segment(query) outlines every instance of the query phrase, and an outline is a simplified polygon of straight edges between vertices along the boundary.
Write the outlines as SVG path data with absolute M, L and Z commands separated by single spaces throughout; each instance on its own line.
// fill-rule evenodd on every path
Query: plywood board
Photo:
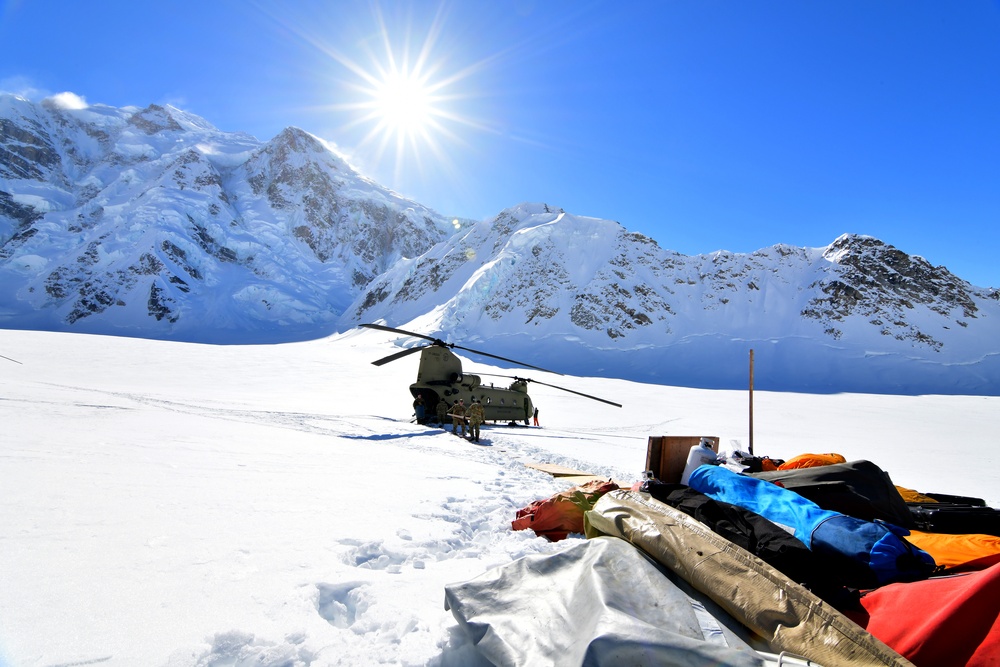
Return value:
M 592 476 L 590 472 L 577 470 L 556 464 L 540 463 L 525 463 L 526 467 L 545 472 L 555 477 L 582 476 Z
M 567 487 L 580 486 L 593 481 L 608 481 L 607 478 L 594 475 L 587 475 L 583 476 L 571 476 L 557 477 L 556 480 L 560 482 L 565 482 Z M 620 481 L 612 479 L 611 481 L 618 485 L 621 488 L 630 488 L 632 484 L 626 484 Z

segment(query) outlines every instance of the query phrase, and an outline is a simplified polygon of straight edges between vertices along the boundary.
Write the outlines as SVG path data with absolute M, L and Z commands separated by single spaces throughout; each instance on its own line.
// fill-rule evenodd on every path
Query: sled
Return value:
M 938 503 L 907 503 L 914 520 L 915 526 L 918 530 L 936 533 L 959 534 L 983 534 L 1000 536 L 1000 510 L 984 506 L 961 503 L 936 502 Z

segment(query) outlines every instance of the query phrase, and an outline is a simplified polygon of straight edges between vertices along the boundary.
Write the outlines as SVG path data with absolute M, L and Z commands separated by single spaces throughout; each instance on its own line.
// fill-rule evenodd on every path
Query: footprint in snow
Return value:
M 345 582 L 336 584 L 320 583 L 316 584 L 317 592 L 316 607 L 319 615 L 336 628 L 349 628 L 367 608 L 362 595 L 367 586 L 364 582 Z

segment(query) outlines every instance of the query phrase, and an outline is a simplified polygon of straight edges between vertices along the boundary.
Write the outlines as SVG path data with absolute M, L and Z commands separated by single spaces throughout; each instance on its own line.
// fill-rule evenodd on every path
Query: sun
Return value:
M 401 39 L 391 33 L 380 14 L 376 14 L 379 39 L 362 63 L 342 61 L 360 80 L 352 86 L 357 100 L 348 105 L 361 112 L 355 119 L 354 124 L 369 126 L 361 145 L 378 145 L 377 153 L 381 155 L 394 148 L 396 165 L 402 164 L 406 153 L 416 157 L 428 151 L 439 153 L 441 140 L 450 137 L 449 125 L 462 121 L 448 106 L 461 96 L 455 84 L 469 73 L 446 75 L 447 61 L 433 56 L 441 31 L 441 24 L 438 19 L 425 31 L 418 32 L 407 26 Z
M 477 133 L 492 131 L 489 124 L 469 113 L 483 96 L 478 83 L 480 73 L 491 65 L 491 58 L 473 62 L 454 38 L 455 30 L 446 26 L 446 10 L 442 7 L 422 21 L 413 22 L 410 15 L 384 14 L 378 2 L 372 5 L 374 24 L 357 39 L 344 41 L 352 48 L 347 52 L 320 39 L 310 40 L 336 63 L 333 92 L 340 99 L 327 107 L 345 121 L 339 127 L 349 154 L 366 168 L 376 171 L 389 167 L 393 172 L 393 182 L 444 174 L 449 178 L 458 178 L 450 157 L 458 150 L 468 150 L 471 145 L 467 138 Z
M 348 105 L 357 116 L 350 125 L 367 126 L 367 132 L 358 144 L 359 149 L 368 151 L 378 163 L 391 154 L 396 178 L 400 176 L 411 163 L 420 168 L 428 157 L 443 158 L 443 142 L 457 139 L 450 127 L 463 120 L 447 108 L 448 103 L 456 98 L 456 93 L 451 88 L 456 79 L 439 76 L 439 65 L 429 66 L 423 56 L 413 59 L 407 54 L 397 58 L 387 41 L 382 60 L 373 59 L 368 68 L 357 67 L 353 70 L 364 82 L 353 87 L 358 101 Z
M 488 82 L 507 51 L 483 53 L 464 27 L 448 20 L 452 9 L 448 4 L 418 3 L 420 11 L 392 2 L 383 8 L 381 0 L 370 0 L 371 22 L 356 14 L 328 31 L 322 16 L 313 25 L 294 16 L 271 16 L 280 26 L 322 54 L 317 63 L 317 78 L 323 102 L 309 110 L 328 114 L 326 122 L 336 131 L 337 146 L 356 168 L 402 191 L 415 186 L 460 181 L 467 176 L 457 168 L 457 163 L 481 147 L 480 137 L 501 135 L 493 114 L 494 109 L 484 102 L 496 94 Z
M 458 167 L 482 151 L 494 138 L 509 136 L 509 125 L 502 121 L 502 89 L 497 84 L 501 67 L 508 57 L 522 57 L 524 42 L 509 43 L 498 49 L 478 37 L 464 12 L 457 10 L 453 0 L 428 0 L 417 3 L 365 0 L 360 3 L 329 3 L 329 12 L 300 11 L 266 3 L 250 3 L 297 45 L 316 51 L 319 57 L 303 62 L 300 79 L 314 102 L 303 110 L 316 121 L 320 133 L 333 135 L 337 151 L 358 171 L 401 192 L 448 187 L 454 193 L 470 175 Z
M 387 73 L 383 79 L 375 84 L 371 91 L 373 112 L 379 120 L 380 130 L 408 139 L 411 135 L 424 135 L 434 123 L 434 117 L 437 111 L 431 85 L 425 78 L 413 73 L 394 71 Z

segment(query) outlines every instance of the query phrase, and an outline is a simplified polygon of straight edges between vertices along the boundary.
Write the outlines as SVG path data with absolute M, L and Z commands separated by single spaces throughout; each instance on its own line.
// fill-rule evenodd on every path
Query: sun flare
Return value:
M 434 100 L 426 81 L 416 75 L 403 72 L 389 72 L 385 78 L 374 86 L 372 92 L 374 111 L 385 130 L 398 135 L 424 134 L 432 121 L 435 110 Z
M 407 20 L 388 20 L 376 4 L 374 13 L 375 25 L 349 54 L 325 45 L 320 46 L 349 76 L 339 81 L 342 100 L 329 107 L 345 113 L 344 134 L 353 136 L 350 152 L 370 167 L 387 163 L 393 167 L 395 182 L 401 182 L 403 175 L 445 173 L 454 178 L 449 153 L 452 146 L 469 147 L 466 138 L 469 132 L 489 131 L 486 125 L 468 114 L 469 102 L 481 95 L 473 80 L 491 61 L 464 62 L 454 42 L 446 37 L 445 12 L 442 7 L 429 24 L 414 25 Z
M 329 102 L 317 108 L 334 112 L 333 120 L 339 122 L 337 144 L 357 168 L 403 189 L 417 182 L 457 181 L 464 176 L 456 170 L 452 155 L 475 148 L 475 135 L 498 133 L 482 101 L 491 95 L 483 89 L 484 76 L 500 55 L 493 53 L 476 61 L 468 57 L 476 51 L 459 28 L 447 24 L 448 6 L 442 4 L 435 13 L 415 16 L 392 3 L 385 12 L 378 0 L 373 0 L 371 24 L 359 19 L 349 38 L 342 38 L 335 44 L 311 29 L 277 16 L 282 25 L 319 50 L 328 59 L 323 76 L 329 84 Z

